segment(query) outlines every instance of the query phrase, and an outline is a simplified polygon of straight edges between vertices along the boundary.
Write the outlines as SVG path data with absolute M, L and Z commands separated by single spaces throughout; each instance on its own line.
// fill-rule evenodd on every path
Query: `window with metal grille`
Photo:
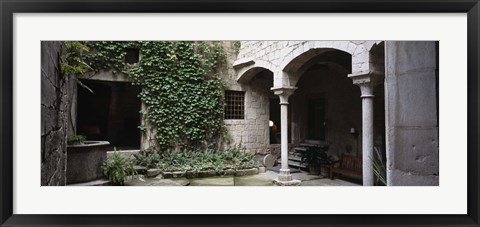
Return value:
M 245 92 L 241 91 L 225 91 L 225 119 L 244 119 L 244 111 L 245 107 L 244 103 L 245 97 Z

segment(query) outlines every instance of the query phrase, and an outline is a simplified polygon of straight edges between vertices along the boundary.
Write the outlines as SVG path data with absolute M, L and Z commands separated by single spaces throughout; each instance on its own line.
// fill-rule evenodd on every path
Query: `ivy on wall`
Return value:
M 92 50 L 85 54 L 85 60 L 94 70 L 111 70 L 115 73 L 122 72 L 129 75 L 134 85 L 140 85 L 142 89 L 139 95 L 140 99 L 146 104 L 147 110 L 141 113 L 155 132 L 154 137 L 155 141 L 154 148 L 161 150 L 167 150 L 180 147 L 184 149 L 215 148 L 222 140 L 226 131 L 223 120 L 224 104 L 223 92 L 225 86 L 219 75 L 221 68 L 226 66 L 226 55 L 220 42 L 163 41 L 91 41 L 84 43 Z M 138 49 L 140 53 L 139 63 L 129 64 L 124 61 L 128 49 Z M 148 126 L 140 124 L 139 129 L 145 132 Z

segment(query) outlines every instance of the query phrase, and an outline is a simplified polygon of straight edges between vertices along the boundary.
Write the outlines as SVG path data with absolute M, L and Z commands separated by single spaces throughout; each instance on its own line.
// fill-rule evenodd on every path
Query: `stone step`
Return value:
M 302 147 L 306 148 L 310 147 L 319 146 L 324 146 L 327 144 L 314 144 L 304 143 L 300 143 L 299 146 Z
M 316 146 L 323 146 L 328 144 L 324 141 L 320 140 L 304 140 L 303 142 L 299 144 L 300 147 L 304 147 L 306 148 Z
M 293 149 L 297 152 L 301 151 L 305 151 L 308 149 L 305 147 L 296 147 Z
M 303 141 L 305 144 L 316 145 L 320 145 L 325 144 L 325 141 L 321 140 L 314 140 L 310 139 L 306 139 Z
M 296 161 L 300 162 L 302 158 L 299 156 L 294 156 L 290 155 L 289 154 L 288 159 L 292 161 Z
M 299 162 L 289 162 L 289 166 L 291 166 L 299 168 L 306 168 L 308 167 L 304 164 Z
M 87 182 L 79 183 L 69 184 L 66 186 L 107 186 L 109 185 L 109 181 L 105 179 L 100 179 L 96 180 Z
M 316 146 L 320 146 L 325 145 L 325 141 L 309 140 L 305 140 L 304 143 L 300 143 L 299 146 L 294 148 L 293 152 L 289 152 L 288 157 L 289 166 L 300 168 L 307 168 L 307 166 L 305 163 L 301 163 L 301 159 L 302 159 L 299 153 L 298 152 L 302 151 L 306 151 L 311 147 Z M 279 158 L 276 162 L 281 164 L 281 158 Z
M 299 162 L 301 161 L 297 161 L 289 160 L 288 162 L 289 166 L 300 168 L 307 168 L 306 164 L 302 163 Z M 278 160 L 278 163 L 281 164 L 281 160 Z

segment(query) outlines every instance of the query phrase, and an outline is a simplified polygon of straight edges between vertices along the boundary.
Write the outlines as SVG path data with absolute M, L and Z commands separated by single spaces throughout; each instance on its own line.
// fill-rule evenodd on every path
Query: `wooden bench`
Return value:
M 333 163 L 330 167 L 330 179 L 334 180 L 335 174 L 338 174 L 356 179 L 362 180 L 363 179 L 362 170 L 363 165 L 362 164 L 362 158 L 357 156 L 342 154 L 342 156 L 340 160 L 339 161 L 339 165 L 338 167 L 334 167 Z

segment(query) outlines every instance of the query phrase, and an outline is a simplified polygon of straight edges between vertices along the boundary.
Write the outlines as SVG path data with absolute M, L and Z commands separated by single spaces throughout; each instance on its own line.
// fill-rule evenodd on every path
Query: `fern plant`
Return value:
M 109 180 L 112 184 L 117 185 L 123 185 L 126 177 L 131 175 L 135 175 L 136 171 L 134 167 L 133 160 L 119 153 L 115 150 L 113 155 L 102 165 L 102 169 L 104 174 Z
M 382 161 L 381 161 L 379 152 L 377 148 L 375 146 L 374 149 L 376 153 L 377 158 L 373 158 L 371 157 L 373 168 L 374 175 L 378 178 L 379 182 L 384 185 L 387 185 L 387 180 L 386 167 Z
M 77 41 L 65 41 L 66 49 L 65 57 L 60 66 L 60 69 L 63 75 L 68 75 L 66 76 L 77 74 L 82 75 L 89 71 L 94 69 L 84 61 L 83 54 L 85 52 L 89 52 L 91 48 L 89 48 L 81 42 Z M 88 86 L 84 84 L 77 78 L 76 81 L 78 85 L 79 85 L 93 94 L 94 92 Z

